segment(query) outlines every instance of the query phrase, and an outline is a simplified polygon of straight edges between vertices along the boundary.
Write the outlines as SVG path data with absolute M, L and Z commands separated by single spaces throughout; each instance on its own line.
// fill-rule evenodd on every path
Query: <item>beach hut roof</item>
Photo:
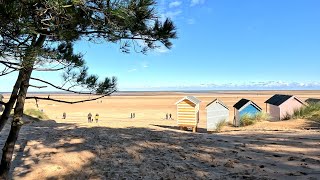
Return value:
M 195 97 L 193 96 L 185 96 L 185 97 L 176 102 L 175 104 L 177 104 L 183 101 L 183 100 L 187 100 L 186 99 L 190 101 L 195 104 L 199 104 L 201 101 Z
M 257 109 L 262 110 L 258 105 L 251 101 L 247 99 L 243 99 L 245 98 L 242 99 L 236 103 L 233 107 L 237 109 L 238 110 L 239 110 L 243 107 L 248 104 L 251 104 L 257 108 Z
M 206 108 L 212 104 L 212 103 L 217 102 L 224 107 L 229 110 L 228 106 L 226 106 L 223 102 L 218 99 L 214 99 L 214 100 L 207 104 Z
M 293 97 L 298 101 L 303 104 L 305 103 L 296 97 L 292 95 L 284 95 L 280 94 L 276 94 L 270 98 L 266 101 L 264 102 L 270 104 L 277 106 L 281 105 L 282 104 L 288 100 L 289 99 Z
M 314 98 L 309 98 L 304 101 L 309 104 L 316 103 L 320 103 L 320 99 Z

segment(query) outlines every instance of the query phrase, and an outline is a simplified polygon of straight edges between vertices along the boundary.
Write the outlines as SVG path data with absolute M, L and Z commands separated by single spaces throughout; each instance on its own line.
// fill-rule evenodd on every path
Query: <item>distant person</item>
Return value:
M 92 121 L 92 114 L 90 112 L 88 115 L 88 123 L 91 123 Z
M 168 120 L 168 113 L 166 113 L 166 118 L 164 119 Z
M 97 124 L 99 119 L 99 114 L 97 113 L 95 116 L 95 120 Z
M 135 118 L 135 113 L 131 113 L 130 119 L 131 117 L 131 119 Z
M 169 119 L 172 120 L 172 114 L 170 113 L 169 115 Z
M 66 114 L 67 113 L 63 112 L 63 119 L 66 119 Z

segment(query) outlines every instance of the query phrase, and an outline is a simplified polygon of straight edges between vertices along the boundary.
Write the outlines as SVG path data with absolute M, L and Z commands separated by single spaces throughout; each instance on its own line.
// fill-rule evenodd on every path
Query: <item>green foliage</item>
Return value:
M 216 124 L 216 130 L 214 131 L 218 132 L 222 132 L 220 131 L 222 130 L 225 125 L 226 127 L 226 123 L 227 124 L 225 119 L 220 121 Z
M 246 126 L 254 124 L 257 122 L 263 121 L 265 120 L 269 120 L 271 118 L 269 114 L 264 112 L 259 112 L 257 113 L 252 115 L 247 113 L 241 116 L 240 121 L 240 126 Z
M 39 110 L 35 109 L 26 109 L 24 112 L 24 114 L 29 116 L 43 120 L 45 119 L 49 119 L 49 117 L 43 112 Z
M 309 119 L 316 120 L 320 121 L 318 117 L 320 116 L 320 103 L 311 103 L 307 106 L 304 106 L 299 109 L 297 109 L 294 111 L 293 118 L 297 119 L 300 118 L 304 118 Z
M 256 120 L 259 121 L 269 120 L 271 118 L 269 114 L 265 112 L 259 112 L 257 113 L 252 117 Z
M 249 114 L 245 114 L 241 116 L 240 121 L 240 126 L 246 126 L 251 125 L 256 123 L 257 121 L 254 116 L 254 115 Z
M 3 0 L 0 4 L 0 57 L 8 59 L 6 66 L 10 63 L 14 63 L 14 69 L 23 69 L 26 65 L 33 66 L 34 71 L 41 69 L 59 70 L 63 71 L 63 80 L 73 88 L 77 86 L 87 89 L 90 93 L 105 94 L 109 94 L 117 90 L 116 77 L 106 78 L 100 82 L 98 75 L 90 75 L 87 67 L 83 58 L 83 54 L 74 52 L 73 48 L 75 43 L 80 40 L 86 40 L 95 43 L 118 43 L 123 52 L 128 53 L 132 50 L 139 52 L 145 53 L 162 45 L 168 48 L 172 47 L 171 39 L 177 38 L 176 27 L 170 19 L 165 19 L 162 23 L 155 10 L 156 1 L 152 0 L 102 0 L 96 1 L 64 0 L 51 0 L 43 1 L 35 0 L 21 1 Z

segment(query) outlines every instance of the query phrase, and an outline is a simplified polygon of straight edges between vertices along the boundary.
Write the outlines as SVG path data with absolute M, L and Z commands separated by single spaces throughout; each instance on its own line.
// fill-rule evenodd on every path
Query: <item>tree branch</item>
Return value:
M 36 101 L 39 100 L 45 100 L 58 102 L 62 103 L 73 104 L 81 103 L 85 102 L 92 101 L 103 98 L 104 97 L 108 96 L 114 92 L 116 91 L 113 91 L 107 94 L 102 95 L 96 98 L 90 99 L 81 100 L 77 101 L 67 101 L 56 99 L 50 98 L 50 96 L 46 97 L 48 98 L 34 96 L 32 97 L 26 97 L 26 99 L 36 99 Z
M 38 86 L 29 84 L 29 87 L 32 87 L 40 89 L 42 88 L 46 88 L 48 86 Z
M 4 76 L 9 74 L 15 71 L 18 71 L 15 69 L 11 70 L 13 71 L 3 72 L 1 73 L 0 76 Z
M 12 65 L 21 66 L 19 65 L 21 64 L 12 62 L 0 60 L 0 63 L 4 64 L 8 64 Z
M 68 89 L 57 86 L 49 82 L 45 81 L 41 79 L 31 77 L 30 79 L 38 81 L 49 85 L 57 89 L 59 89 L 65 91 L 74 93 L 79 94 L 94 95 L 96 94 L 92 93 L 88 93 L 75 91 Z

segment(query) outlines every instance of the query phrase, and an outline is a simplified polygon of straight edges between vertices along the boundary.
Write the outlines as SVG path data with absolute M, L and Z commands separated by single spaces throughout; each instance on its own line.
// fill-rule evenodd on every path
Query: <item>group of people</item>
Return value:
M 168 119 L 173 120 L 171 112 L 170 114 L 166 113 L 166 115 L 165 119 L 168 120 Z
M 88 123 L 94 122 L 93 121 L 92 115 L 90 112 L 88 115 Z M 99 119 L 99 114 L 97 112 L 94 118 L 96 122 L 97 124 Z
M 94 122 L 93 121 L 92 115 L 90 112 L 88 115 L 88 123 Z M 99 115 L 97 112 L 94 118 L 96 122 L 97 124 L 99 120 Z M 63 111 L 62 119 L 66 119 L 66 115 L 67 116 L 65 111 L 64 113 Z
M 92 115 L 93 116 L 90 112 L 87 117 L 88 117 L 88 123 L 94 122 L 92 121 L 95 119 L 96 123 L 98 123 L 99 119 L 99 115 L 97 112 L 96 114 L 94 118 L 94 119 L 93 119 Z M 170 114 L 168 113 L 166 113 L 166 115 L 165 119 L 167 120 L 171 119 L 169 120 L 173 120 L 171 112 Z M 130 116 L 131 119 L 135 118 L 135 113 L 131 113 Z M 62 118 L 65 119 L 66 119 L 66 112 L 63 112 L 63 114 Z
M 130 117 L 131 119 L 135 118 L 135 113 L 131 113 Z

